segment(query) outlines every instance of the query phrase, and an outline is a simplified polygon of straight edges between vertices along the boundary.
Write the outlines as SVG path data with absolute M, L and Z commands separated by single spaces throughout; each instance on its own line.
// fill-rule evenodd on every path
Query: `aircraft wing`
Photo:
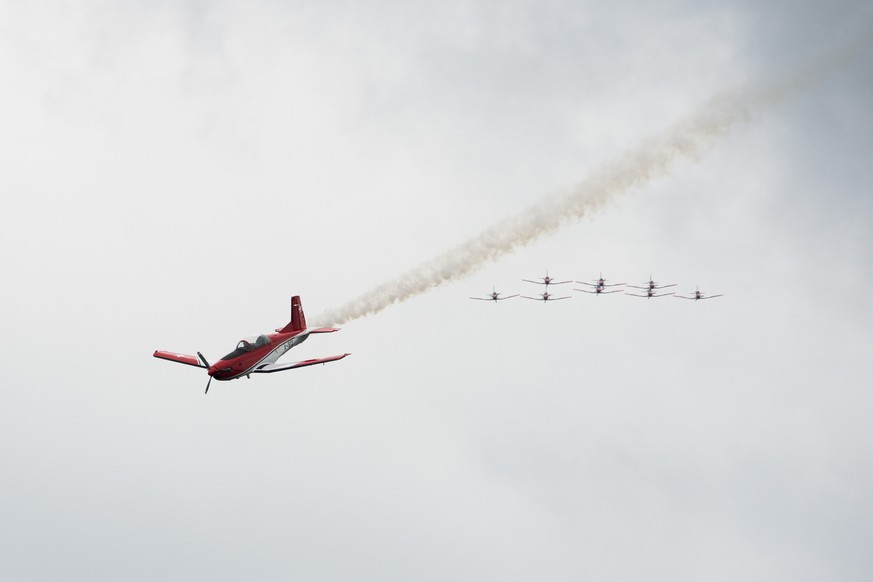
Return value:
M 491 301 L 494 299 L 488 298 L 474 297 L 470 297 L 470 299 L 476 300 Z
M 522 279 L 522 281 L 527 282 L 538 284 L 544 284 L 544 282 L 542 281 L 537 281 L 525 279 Z
M 643 286 L 629 285 L 625 285 L 628 287 L 639 289 L 647 290 L 650 288 L 647 286 Z
M 603 294 L 620 293 L 624 291 L 620 290 L 605 291 L 601 291 L 601 294 Z
M 693 297 L 689 297 L 677 295 L 674 295 L 675 298 L 679 298 L 691 300 L 695 300 L 697 298 Z
M 633 296 L 637 297 L 641 297 L 645 298 L 649 297 L 648 295 L 632 293 L 629 293 L 625 292 L 625 295 Z
M 346 353 L 338 355 L 295 362 L 284 363 L 262 364 L 251 371 L 251 373 L 269 373 L 281 371 L 308 366 L 318 364 L 322 364 L 342 359 L 350 354 Z
M 656 298 L 668 296 L 673 295 L 676 293 L 674 292 L 667 292 L 669 293 L 665 293 L 651 296 L 652 298 Z
M 572 298 L 570 296 L 558 297 L 551 297 L 551 296 L 546 300 L 549 301 L 554 301 L 559 300 L 568 299 Z
M 672 287 L 677 286 L 677 284 L 667 284 L 665 285 L 657 285 L 653 288 L 658 289 Z
M 504 300 L 520 296 L 517 294 L 513 295 L 511 295 L 504 297 L 498 297 L 497 300 Z
M 202 368 L 207 368 L 196 356 L 187 355 L 164 351 L 156 350 L 153 355 L 154 357 Z
M 583 281 L 576 281 L 576 283 L 582 284 L 594 287 L 595 287 L 599 286 L 596 284 Z
M 542 301 L 544 300 L 543 297 L 537 297 L 521 296 L 524 298 L 533 300 Z
M 597 292 L 584 289 L 573 289 L 576 291 L 592 294 L 597 294 Z
M 700 298 L 703 299 L 709 299 L 723 296 L 723 294 L 719 294 L 717 295 L 713 295 L 702 297 Z
M 573 281 L 553 281 L 548 284 L 553 285 L 570 283 Z

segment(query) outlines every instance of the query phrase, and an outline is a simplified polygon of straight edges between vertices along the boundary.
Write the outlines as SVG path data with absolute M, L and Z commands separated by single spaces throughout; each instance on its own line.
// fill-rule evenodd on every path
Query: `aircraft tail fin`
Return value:
M 306 329 L 306 323 L 301 301 L 300 296 L 292 296 L 291 321 L 283 328 L 279 330 L 282 333 L 286 333 L 296 331 L 301 331 Z

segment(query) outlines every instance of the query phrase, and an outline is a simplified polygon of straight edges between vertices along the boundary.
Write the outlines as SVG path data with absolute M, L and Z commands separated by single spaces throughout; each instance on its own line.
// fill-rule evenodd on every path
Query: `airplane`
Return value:
M 560 297 L 554 297 L 547 292 L 543 292 L 545 293 L 540 294 L 540 297 L 535 297 L 521 296 L 524 298 L 528 299 L 541 301 L 545 302 L 566 299 L 570 299 L 570 296 Z
M 653 298 L 657 298 L 672 295 L 676 292 L 670 292 L 657 295 L 655 293 L 656 289 L 647 289 L 646 294 L 624 293 L 627 295 L 639 297 L 643 297 L 648 299 Z
M 576 283 L 583 284 L 593 287 L 601 289 L 601 292 L 605 287 L 609 287 L 622 286 L 626 283 L 621 283 L 607 284 L 601 273 L 599 279 L 594 283 L 587 282 L 583 281 L 576 281 Z M 578 291 L 583 291 L 582 289 Z
M 522 281 L 527 282 L 538 284 L 542 284 L 546 286 L 546 289 L 550 284 L 553 285 L 569 283 L 572 281 L 555 281 L 555 279 L 550 277 L 547 270 L 545 277 L 544 277 L 539 280 L 534 280 L 522 279 Z
M 653 290 L 666 288 L 675 286 L 678 284 L 673 284 L 659 285 L 651 279 L 651 274 L 649 280 L 644 284 L 647 286 L 626 285 L 629 287 L 646 290 Z
M 680 298 L 685 299 L 696 300 L 694 301 L 705 299 L 709 299 L 723 296 L 723 294 L 710 295 L 706 295 L 702 292 L 699 291 L 699 288 L 696 289 L 693 296 L 686 296 L 676 295 L 675 298 Z
M 290 349 L 306 340 L 310 334 L 336 332 L 339 328 L 307 328 L 301 301 L 299 296 L 292 296 L 291 321 L 282 328 L 277 328 L 273 334 L 264 334 L 246 338 L 237 343 L 236 349 L 211 365 L 199 351 L 196 357 L 189 355 L 157 350 L 153 353 L 154 357 L 206 369 L 209 377 L 205 392 L 207 394 L 212 380 L 225 381 L 240 378 L 255 373 L 270 373 L 339 360 L 351 354 L 348 353 L 296 362 L 277 364 L 277 360 Z
M 591 294 L 604 294 L 619 293 L 624 291 L 619 289 L 608 291 L 607 292 L 603 286 L 595 286 L 595 289 L 593 291 L 585 289 L 575 289 L 573 290 Z
M 497 301 L 504 300 L 516 297 L 518 297 L 518 294 L 508 296 L 504 297 L 499 297 L 500 293 L 493 288 L 492 289 L 492 293 L 487 297 L 470 297 L 470 299 L 478 300 L 493 301 L 496 303 Z

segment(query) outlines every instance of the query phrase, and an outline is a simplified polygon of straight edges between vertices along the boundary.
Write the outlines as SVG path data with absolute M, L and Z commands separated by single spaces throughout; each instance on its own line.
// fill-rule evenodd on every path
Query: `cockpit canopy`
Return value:
M 248 352 L 252 350 L 270 344 L 270 339 L 265 335 L 261 335 L 257 336 L 251 336 L 243 339 L 238 343 L 237 348 Z
M 234 351 L 222 358 L 224 360 L 228 360 L 236 358 L 246 353 L 248 353 L 256 349 L 270 344 L 271 342 L 268 336 L 262 334 L 258 336 L 250 336 L 239 341 Z

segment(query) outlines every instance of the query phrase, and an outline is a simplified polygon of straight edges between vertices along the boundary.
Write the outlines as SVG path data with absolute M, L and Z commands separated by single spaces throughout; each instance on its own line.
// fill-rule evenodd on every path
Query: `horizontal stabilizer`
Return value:
M 323 328 L 317 328 L 308 330 L 309 333 L 330 333 L 335 332 L 340 330 L 340 328 L 333 328 L 325 327 Z
M 153 355 L 154 357 L 167 360 L 202 368 L 206 368 L 206 366 L 195 356 L 157 350 Z
M 344 354 L 321 358 L 311 359 L 297 362 L 266 364 L 261 365 L 253 369 L 251 373 L 269 373 L 319 364 L 335 361 L 342 359 L 350 354 L 346 353 Z

